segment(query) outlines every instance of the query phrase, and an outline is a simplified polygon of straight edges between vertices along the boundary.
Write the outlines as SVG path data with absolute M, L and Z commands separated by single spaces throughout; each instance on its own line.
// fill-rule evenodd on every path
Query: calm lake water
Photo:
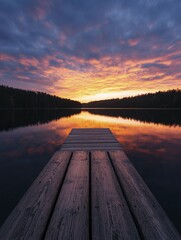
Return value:
M 72 128 L 110 128 L 122 145 L 124 150 L 142 177 L 179 231 L 181 232 L 181 132 L 181 110 L 146 110 L 136 109 L 132 110 L 112 109 L 87 109 L 83 110 L 69 110 L 71 111 L 59 110 L 25 111 L 18 110 L 13 112 L 5 111 L 0 111 L 1 116 L 0 121 L 0 221 L 1 225 L 3 222 L 48 161 L 55 151 L 59 149 Z

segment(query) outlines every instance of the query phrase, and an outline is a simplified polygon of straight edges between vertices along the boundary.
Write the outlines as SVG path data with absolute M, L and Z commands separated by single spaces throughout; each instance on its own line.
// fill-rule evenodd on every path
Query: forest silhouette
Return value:
M 75 101 L 68 99 L 62 98 L 45 93 L 41 92 L 22 90 L 13 88 L 5 86 L 0 86 L 0 108 L 17 108 L 28 109 L 32 108 L 33 109 L 54 108 L 81 108 L 81 103 L 77 101 Z
M 175 90 L 171 90 L 163 92 L 160 91 L 155 93 L 150 93 L 136 96 L 132 97 L 127 97 L 120 99 L 113 99 L 97 101 L 94 101 L 87 103 L 81 105 L 85 108 L 181 108 L 181 90 L 177 89 Z
M 94 101 L 87 103 L 80 104 L 80 102 L 68 99 L 62 98 L 56 96 L 41 92 L 32 91 L 17 89 L 6 86 L 0 86 L 0 109 L 14 109 L 18 108 L 23 109 L 37 109 L 60 108 L 93 108 L 181 108 L 181 90 L 177 89 L 153 93 L 149 93 L 136 96 L 132 97 L 127 97 L 120 99 L 119 98 L 106 100 Z

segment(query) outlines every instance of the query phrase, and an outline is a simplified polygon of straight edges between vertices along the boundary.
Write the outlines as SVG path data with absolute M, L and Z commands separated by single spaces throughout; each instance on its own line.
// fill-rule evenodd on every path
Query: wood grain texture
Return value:
M 100 128 L 96 129 L 72 129 L 72 130 L 63 145 L 61 146 L 61 150 L 67 150 L 71 151 L 82 150 L 92 151 L 90 150 L 110 150 L 121 149 L 121 146 L 109 129 L 103 129 Z
M 148 188 L 129 160 L 123 151 L 110 151 L 110 156 L 112 160 L 112 163 L 114 167 L 118 177 L 124 190 L 123 190 L 129 203 L 131 211 L 132 211 L 136 219 L 143 236 L 146 240 L 177 240 L 181 239 L 180 236 L 153 195 Z
M 73 129 L 70 133 L 70 135 L 74 135 L 85 134 L 89 134 L 87 133 L 92 134 L 106 134 L 104 135 L 109 134 L 112 132 L 110 130 L 106 130 L 96 129 L 98 130 L 91 129 L 87 130 L 79 129 Z
M 84 147 L 91 147 L 89 148 L 94 147 L 98 147 L 96 148 L 103 147 L 108 147 L 106 148 L 113 147 L 120 147 L 120 144 L 118 143 L 104 143 L 101 142 L 97 143 L 79 143 L 81 144 L 75 143 L 64 143 L 62 146 L 62 148 L 71 147 L 79 147 L 77 148 Z
M 89 135 L 91 137 L 95 137 L 93 136 L 97 137 L 102 136 L 106 137 L 110 136 L 110 133 L 95 133 L 91 132 L 87 133 L 89 132 L 85 133 L 87 132 L 84 133 L 70 134 L 70 136 L 85 136 Z
M 117 141 L 115 138 L 109 137 L 98 137 L 100 138 L 96 137 L 92 137 L 91 139 L 90 134 L 87 138 L 87 136 L 83 137 L 84 136 L 78 137 L 73 137 L 75 138 L 68 137 L 66 140 L 66 142 L 73 141 L 84 141 L 84 142 L 97 140 L 97 141 L 101 142 L 99 141 L 106 141 L 104 140 L 109 141 L 114 141 L 118 142 Z
M 92 134 L 90 133 L 101 134 L 108 134 L 111 132 L 109 131 L 100 131 L 102 130 L 98 131 L 99 130 L 95 131 L 94 130 L 86 131 L 81 131 L 81 129 L 76 131 L 72 130 L 70 133 L 70 135 L 74 135 L 88 133 Z
M 83 144 L 87 143 L 85 144 L 92 143 L 100 143 L 100 140 L 96 139 L 86 139 L 88 140 L 82 139 L 72 139 L 74 140 L 70 139 L 65 139 L 67 140 L 63 143 L 67 144 L 78 143 L 78 144 L 81 143 L 85 143 Z M 110 139 L 102 139 L 101 141 L 102 145 L 104 143 L 116 143 L 118 142 L 114 139 L 108 140 Z
M 92 151 L 91 154 L 91 186 L 92 212 L 92 240 L 98 240 L 102 239 L 107 240 L 112 240 L 114 239 L 119 240 L 121 239 L 128 240 L 140 239 L 139 235 L 128 208 L 122 192 L 119 185 L 114 173 L 113 169 L 107 154 L 105 151 Z
M 108 128 L 75 128 L 71 130 L 71 133 L 84 132 L 110 132 L 110 129 Z
M 89 158 L 87 152 L 80 151 L 74 153 L 65 179 L 59 197 L 57 201 L 51 221 L 46 234 L 45 239 L 50 240 L 50 239 L 57 240 L 55 239 L 70 240 L 89 240 Z
M 106 151 L 113 150 L 121 150 L 121 149 L 120 145 L 119 147 L 110 147 L 112 146 L 107 147 L 101 146 L 102 147 L 95 146 L 97 147 L 87 147 L 81 146 L 79 147 L 69 147 L 63 148 L 62 146 L 61 150 L 72 151 L 82 151 L 80 150 L 86 151 L 101 150 L 106 150 L 104 151 L 108 150 Z
M 88 138 L 87 135 L 83 135 L 79 134 L 80 135 L 70 135 L 66 138 L 69 139 L 75 139 L 79 138 L 86 139 L 90 138 L 91 139 L 95 139 L 95 136 L 94 135 L 90 135 L 90 133 Z M 101 133 L 98 137 L 97 135 L 96 138 L 101 139 L 115 139 L 115 137 L 111 134 L 107 135 L 109 134 L 105 135 L 101 135 Z
M 56 200 L 58 192 L 64 176 L 64 174 L 69 163 L 71 153 L 62 151 L 54 154 L 54 155 L 31 186 L 24 196 L 5 222 L 0 231 L 0 240 L 17 240 L 26 239 L 37 240 L 42 239 L 43 234 Z
M 104 141 L 105 143 L 107 142 L 111 142 L 118 143 L 117 140 L 116 140 L 112 138 L 106 138 L 108 139 L 104 138 L 101 138 L 97 139 L 96 137 L 92 138 L 91 139 L 88 135 L 85 139 L 80 137 L 79 138 L 69 139 L 65 139 L 67 140 L 63 143 L 76 143 L 80 142 L 86 144 L 93 142 L 93 143 L 96 142 L 100 143 L 101 145 Z
M 109 129 L 102 129 L 73 129 L 63 145 L 60 151 L 56 153 L 48 163 L 17 206 L 10 215 L 0 230 L 0 240 L 44 240 L 54 240 L 58 239 L 63 240 L 117 240 L 121 239 L 128 240 L 140 239 L 149 240 L 176 240 L 181 239 L 179 235 L 158 203 L 129 160 L 121 149 L 121 146 Z M 89 150 L 91 159 L 89 160 Z

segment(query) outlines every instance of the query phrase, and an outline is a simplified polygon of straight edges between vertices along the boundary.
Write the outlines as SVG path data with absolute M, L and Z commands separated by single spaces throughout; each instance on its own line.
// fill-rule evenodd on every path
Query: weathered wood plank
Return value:
M 114 136 L 110 133 L 93 133 L 89 132 L 91 133 L 83 133 L 75 134 L 71 134 L 68 136 L 73 138 L 74 137 L 83 137 L 84 138 L 89 135 L 91 138 L 96 138 L 94 137 L 100 138 L 113 137 L 114 139 Z
M 56 152 L 37 178 L 33 183 L 29 189 L 16 207 L 5 222 L 0 231 L 0 239 L 5 240 L 17 240 L 26 239 L 37 240 L 42 239 L 43 234 L 47 224 L 55 202 L 66 170 L 70 160 L 71 152 Z
M 78 151 L 85 150 L 89 151 L 94 150 L 108 150 L 106 151 L 113 150 L 120 150 L 123 148 L 119 147 L 107 147 L 101 146 L 103 147 L 70 147 L 72 148 L 68 147 L 64 148 L 63 147 L 59 150 L 72 151 Z
M 89 148 L 94 147 L 99 147 L 97 148 L 102 147 L 109 147 L 107 148 L 112 147 L 120 147 L 120 144 L 116 142 L 117 143 L 106 143 L 98 142 L 100 143 L 95 144 L 97 143 L 80 143 L 82 144 L 75 143 L 77 144 L 71 143 L 65 143 L 61 146 L 64 148 L 69 147 L 79 147 L 77 148 L 84 147 L 91 147 Z
M 112 138 L 108 137 L 110 138 L 105 138 L 101 137 L 101 138 L 90 137 L 89 135 L 89 137 L 85 136 L 87 137 L 80 137 L 74 138 L 76 137 L 72 138 L 68 137 L 66 140 L 67 142 L 70 141 L 85 141 L 83 142 L 87 141 L 86 142 L 90 140 L 91 141 L 97 141 L 95 140 L 100 141 L 116 141 L 116 142 L 118 141 L 114 138 Z
M 84 130 L 78 129 L 74 129 L 69 133 L 72 134 L 77 134 L 92 133 L 99 133 L 108 134 L 112 132 L 109 130 L 103 130 L 99 129 L 95 130 L 94 129 Z
M 125 194 L 131 210 L 137 221 L 139 228 L 142 233 L 144 240 L 161 240 L 159 239 L 167 240 L 176 240 L 181 239 L 178 233 L 155 198 L 137 172 L 123 151 L 110 151 L 110 155 L 112 162 Z
M 100 140 L 102 141 L 94 140 L 90 140 L 85 142 L 85 140 L 81 141 L 81 140 L 74 141 L 76 140 L 71 140 L 73 141 L 65 141 L 64 144 L 98 144 L 102 143 L 100 144 L 108 143 L 106 144 L 118 143 L 116 141 L 112 140 Z
M 70 134 L 70 136 L 80 136 L 78 137 L 84 136 L 88 136 L 88 134 L 91 138 L 91 136 L 96 137 L 103 136 L 101 137 L 105 136 L 103 137 L 108 137 L 111 135 L 107 133 L 82 133 L 80 134 Z
M 30 240 L 51 239 L 89 239 L 97 240 L 102 239 L 106 240 L 121 239 L 163 240 L 181 239 L 179 235 L 154 197 L 132 165 L 126 156 L 121 150 L 121 146 L 113 135 L 110 130 L 105 128 L 91 129 L 73 129 L 63 145 L 60 151 L 55 154 L 34 182 L 23 198 L 3 225 L 0 231 L 0 239 L 5 240 L 18 239 L 32 239 Z M 92 159 L 89 161 L 88 151 L 91 151 Z M 71 162 L 70 162 L 72 152 L 74 152 Z
M 132 218 L 120 187 L 116 178 L 109 159 L 107 153 L 104 151 L 95 151 L 90 153 L 92 154 L 91 161 L 91 174 L 92 198 L 92 239 L 95 240 L 101 240 L 99 239 L 109 240 L 118 239 L 116 240 L 124 239 L 128 239 L 132 240 L 137 239 L 141 239 L 138 233 Z
M 108 128 L 75 128 L 70 131 L 72 132 L 93 132 L 91 131 L 98 132 L 110 132 L 110 129 Z
M 108 138 L 115 139 L 115 137 L 114 136 L 110 134 L 109 135 L 107 134 L 103 134 L 105 135 L 101 134 L 97 135 L 93 134 L 91 135 L 90 133 L 88 136 L 91 138 L 95 139 L 95 135 L 97 139 L 102 138 L 100 139 Z M 70 139 L 75 138 L 86 138 L 87 136 L 87 135 L 79 134 L 75 135 L 70 134 L 67 138 L 69 139 L 70 137 Z
M 111 132 L 109 131 L 101 131 L 97 130 L 97 131 L 92 130 L 86 131 L 81 131 L 77 130 L 79 131 L 73 131 L 73 130 L 69 133 L 72 134 L 77 134 L 90 133 L 99 133 L 108 134 Z
M 85 139 L 79 140 L 74 140 L 76 139 L 73 140 L 69 139 L 65 139 L 67 140 L 63 143 L 67 144 L 72 143 L 70 144 L 75 143 L 76 145 L 76 143 L 80 144 L 78 143 L 87 143 L 85 144 L 94 143 L 100 143 L 101 141 L 102 145 L 104 143 L 117 143 L 117 141 L 113 139 L 114 140 L 100 140 L 102 141 L 95 139 L 89 139 L 86 141 Z
M 70 239 L 89 240 L 89 158 L 88 153 L 81 151 L 74 153 L 64 182 L 56 204 L 52 218 L 46 234 L 45 239 L 49 240 L 52 239 L 54 240 L 59 239 Z
M 92 129 L 95 130 L 99 129 L 98 130 L 100 129 L 103 130 L 109 130 L 109 128 L 89 128 L 85 127 L 87 128 L 74 128 L 71 130 L 83 130 L 81 131 L 86 130 Z
M 85 131 L 81 132 L 77 131 L 78 132 L 70 132 L 71 135 L 75 135 L 86 134 L 92 134 L 90 133 L 95 134 L 102 134 L 106 135 L 107 133 L 107 135 L 111 133 L 110 132 L 104 131 Z

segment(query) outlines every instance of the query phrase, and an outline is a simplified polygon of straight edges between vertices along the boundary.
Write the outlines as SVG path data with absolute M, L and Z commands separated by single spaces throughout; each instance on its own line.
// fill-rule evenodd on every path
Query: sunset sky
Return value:
M 142 93 L 181 88 L 181 0 L 58 0 L 0 0 L 0 84 L 26 89 L 41 91 L 67 98 L 75 99 L 84 102 L 95 100 L 137 95 Z

